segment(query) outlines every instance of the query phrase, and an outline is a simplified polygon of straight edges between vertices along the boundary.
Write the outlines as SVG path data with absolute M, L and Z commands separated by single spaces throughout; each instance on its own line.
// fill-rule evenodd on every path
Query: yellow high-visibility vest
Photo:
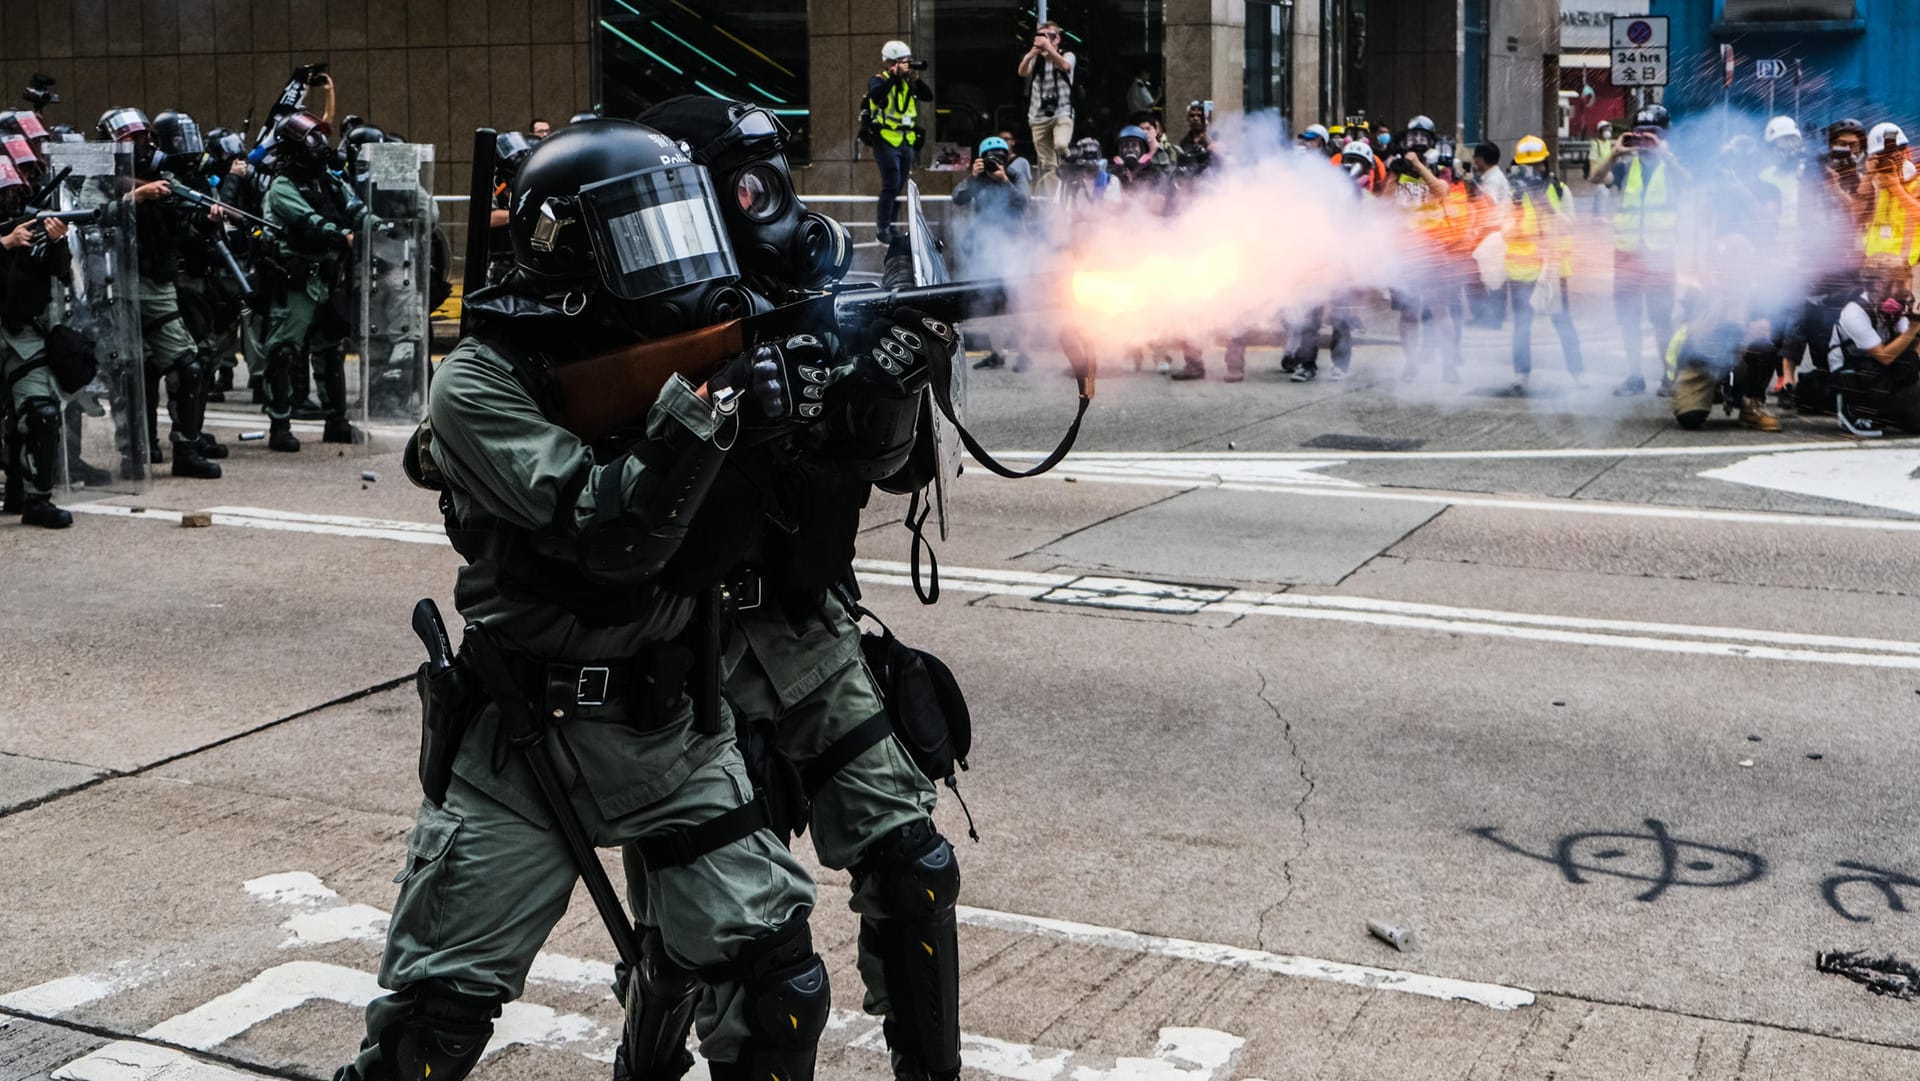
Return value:
M 1799 220 L 1800 177 L 1775 165 L 1768 165 L 1760 171 L 1757 179 L 1779 190 L 1781 211 L 1778 225 L 1786 229 L 1797 228 Z
M 917 98 L 913 95 L 911 85 L 906 81 L 899 81 L 890 86 L 878 118 L 880 136 L 891 146 L 898 147 L 904 143 L 917 144 Z
M 1542 267 L 1538 239 L 1541 233 L 1538 209 L 1530 192 L 1523 191 L 1517 195 L 1517 208 L 1513 224 L 1507 232 L 1507 269 L 1509 279 L 1524 282 L 1538 281 Z M 1558 184 L 1549 183 L 1546 188 L 1547 201 L 1555 220 L 1554 250 L 1560 255 L 1560 276 L 1570 277 L 1572 242 L 1571 228 L 1572 205 Z
M 1876 193 L 1873 216 L 1866 231 L 1864 241 L 1864 254 L 1870 258 L 1878 256 L 1904 256 L 1910 265 L 1920 262 L 1920 248 L 1914 244 L 1913 227 L 1904 204 L 1888 191 L 1879 189 Z M 1920 179 L 1904 185 L 1909 192 L 1913 192 Z
M 1672 250 L 1676 242 L 1677 218 L 1670 197 L 1664 163 L 1656 163 L 1649 178 L 1644 171 L 1641 157 L 1636 155 L 1629 166 L 1614 219 L 1616 249 L 1621 252 L 1663 252 Z

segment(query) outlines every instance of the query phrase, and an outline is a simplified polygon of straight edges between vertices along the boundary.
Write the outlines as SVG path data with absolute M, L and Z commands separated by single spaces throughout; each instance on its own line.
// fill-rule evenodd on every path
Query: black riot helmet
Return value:
M 17 169 L 20 174 L 30 182 L 38 181 L 43 172 L 43 165 L 33 146 L 25 136 L 11 133 L 0 134 L 0 155 Z
M 0 212 L 10 216 L 19 212 L 25 205 L 29 192 L 29 185 L 11 161 L 5 158 L 0 158 Z
M 207 149 L 207 169 L 210 175 L 225 175 L 234 160 L 245 157 L 246 151 L 244 135 L 226 127 L 215 127 L 205 134 Z
M 631 330 L 650 337 L 674 333 L 744 314 L 748 299 L 734 284 L 739 273 L 708 172 L 678 142 L 649 127 L 628 121 L 606 119 L 557 131 L 534 148 L 517 175 L 510 207 L 510 230 L 516 271 L 507 283 L 516 294 L 556 304 L 569 315 L 604 297 Z
M 303 111 L 298 111 L 285 116 L 274 128 L 273 154 L 282 169 L 298 175 L 317 175 L 326 165 L 332 153 L 328 143 L 326 125 L 317 118 Z
M 495 183 L 510 185 L 536 144 L 529 136 L 520 131 L 500 132 L 496 137 L 494 167 Z
M 1649 104 L 1637 112 L 1633 124 L 1637 128 L 1652 128 L 1665 129 L 1670 126 L 1670 114 L 1664 105 L 1657 104 Z
M 690 145 L 694 162 L 705 165 L 716 184 L 728 233 L 743 273 L 807 289 L 823 288 L 842 279 L 851 263 L 851 236 L 837 220 L 808 210 L 796 194 L 784 152 L 787 133 L 774 116 L 756 105 L 701 95 L 687 95 L 665 100 L 641 115 L 640 121 Z
M 157 149 L 168 156 L 178 158 L 192 158 L 205 152 L 205 143 L 200 128 L 190 115 L 182 111 L 167 111 L 159 114 L 153 119 L 152 128 Z
M 135 176 L 141 179 L 157 178 L 157 162 L 154 152 L 152 127 L 145 114 L 137 108 L 115 108 L 103 113 L 96 127 L 102 137 L 110 141 L 130 144 L 133 149 L 133 165 Z
M 367 168 L 362 161 L 362 149 L 365 145 L 387 142 L 391 139 L 384 130 L 374 125 L 362 122 L 355 125 L 342 136 L 338 152 L 339 164 L 350 180 L 358 182 L 366 179 Z

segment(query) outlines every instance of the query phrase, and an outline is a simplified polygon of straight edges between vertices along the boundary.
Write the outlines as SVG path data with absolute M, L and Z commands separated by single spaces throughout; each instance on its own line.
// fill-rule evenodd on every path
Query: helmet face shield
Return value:
M 578 202 L 602 282 L 612 295 L 627 300 L 638 300 L 695 284 L 738 277 L 739 271 L 706 168 L 691 163 L 644 170 L 595 183 L 579 190 Z M 536 228 L 534 242 L 538 246 L 540 229 Z
M 189 116 L 179 113 L 163 133 L 161 149 L 170 156 L 188 157 L 205 152 L 205 142 L 197 123 Z
M 101 118 L 100 126 L 102 131 L 111 141 L 129 141 L 138 135 L 150 132 L 150 126 L 146 116 L 140 110 L 132 108 L 113 109 Z
M 15 134 L 0 136 L 0 149 L 4 149 L 4 157 L 11 165 L 23 169 L 38 165 L 38 158 L 26 136 Z

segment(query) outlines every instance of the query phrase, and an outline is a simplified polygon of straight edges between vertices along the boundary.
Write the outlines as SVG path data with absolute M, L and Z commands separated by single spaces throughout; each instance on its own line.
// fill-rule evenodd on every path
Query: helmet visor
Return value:
M 146 117 L 139 109 L 123 108 L 110 111 L 102 120 L 102 127 L 108 138 L 114 141 L 124 141 L 149 131 L 149 124 Z
M 182 115 L 173 122 L 172 129 L 167 135 L 163 149 L 170 155 L 185 157 L 203 153 L 205 149 L 204 138 L 196 122 L 189 117 Z
M 30 140 L 45 139 L 49 133 L 36 113 L 25 111 L 20 111 L 13 114 L 13 119 L 21 134 Z
M 719 215 L 717 200 L 706 168 L 688 163 L 619 176 L 582 188 L 578 198 L 602 281 L 611 294 L 626 300 L 637 300 L 690 285 L 738 277 L 738 267 Z
M 38 159 L 27 137 L 15 134 L 0 136 L 0 148 L 4 149 L 6 159 L 15 166 L 23 168 L 36 164 Z

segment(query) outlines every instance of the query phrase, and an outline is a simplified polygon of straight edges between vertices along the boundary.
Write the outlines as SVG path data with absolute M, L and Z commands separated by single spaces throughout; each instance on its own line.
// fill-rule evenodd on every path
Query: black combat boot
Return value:
M 172 476 L 199 479 L 219 479 L 222 475 L 221 467 L 208 459 L 203 455 L 196 441 L 178 441 L 174 443 L 171 471 Z
M 50 497 L 46 495 L 36 495 L 27 498 L 21 513 L 22 524 L 52 529 L 65 529 L 73 523 L 71 513 L 54 505 Z
M 196 438 L 195 445 L 201 455 L 210 460 L 223 460 L 229 457 L 229 448 L 219 442 L 215 436 L 203 430 Z
M 95 466 L 76 456 L 68 459 L 69 478 L 72 482 L 91 488 L 103 487 L 111 483 L 113 478 L 108 470 Z
M 364 433 L 352 427 L 345 417 L 328 417 L 325 422 L 322 439 L 323 443 L 351 444 L 365 441 Z
M 270 432 L 268 440 L 269 450 L 283 452 L 298 452 L 301 448 L 300 441 L 290 432 L 290 419 L 271 419 L 270 424 Z

